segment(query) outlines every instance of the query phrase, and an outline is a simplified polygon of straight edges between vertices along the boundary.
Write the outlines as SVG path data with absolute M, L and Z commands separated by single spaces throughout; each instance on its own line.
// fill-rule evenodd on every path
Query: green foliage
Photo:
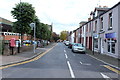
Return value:
M 50 27 L 46 24 L 41 23 L 41 39 L 48 40 L 50 40 L 51 36 L 51 32 L 48 27 Z
M 32 31 L 29 24 L 33 22 L 36 24 L 36 31 L 35 35 L 36 33 L 36 38 L 47 40 L 50 40 L 51 38 L 51 33 L 53 33 L 49 30 L 49 26 L 47 24 L 41 23 L 40 22 L 40 21 L 36 15 L 35 16 L 35 11 L 31 4 L 24 2 L 23 2 L 16 4 L 16 5 L 11 12 L 11 13 L 15 20 L 16 18 L 17 20 L 17 21 L 13 23 L 13 31 L 16 32 L 23 34 L 25 33 L 30 34 L 33 36 L 33 32 L 35 31 Z
M 11 13 L 15 20 L 16 18 L 17 20 L 18 21 L 14 22 L 13 26 L 13 30 L 14 32 L 18 32 L 24 34 L 25 33 L 29 34 L 31 32 L 29 24 L 33 22 L 34 22 L 35 14 L 34 6 L 33 8 L 32 5 L 28 3 L 24 2 L 23 2 L 16 4 L 16 5 L 11 12 Z
M 54 32 L 52 33 L 52 37 L 55 42 L 60 39 L 59 35 Z
M 62 31 L 60 34 L 60 39 L 62 40 L 66 40 L 67 39 L 68 31 Z

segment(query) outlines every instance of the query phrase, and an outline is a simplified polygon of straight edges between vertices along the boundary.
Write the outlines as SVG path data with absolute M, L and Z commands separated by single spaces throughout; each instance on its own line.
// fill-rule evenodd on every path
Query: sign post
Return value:
M 31 23 L 30 26 L 32 31 L 34 28 L 34 54 L 35 52 L 35 31 L 36 33 L 35 29 L 36 29 L 35 23 Z

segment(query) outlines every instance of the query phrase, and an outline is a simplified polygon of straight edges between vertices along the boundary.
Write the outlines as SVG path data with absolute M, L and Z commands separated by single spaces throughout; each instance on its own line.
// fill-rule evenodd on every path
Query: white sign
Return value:
M 30 25 L 32 31 L 35 26 L 35 23 L 31 23 Z

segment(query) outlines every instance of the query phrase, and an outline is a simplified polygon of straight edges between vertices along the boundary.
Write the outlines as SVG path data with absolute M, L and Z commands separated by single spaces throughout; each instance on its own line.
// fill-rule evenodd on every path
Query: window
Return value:
M 112 28 L 112 13 L 109 13 L 109 25 L 108 30 L 111 30 Z
M 101 29 L 103 29 L 103 16 L 101 19 Z
M 112 39 L 108 39 L 108 52 L 111 53 L 115 53 L 115 41 Z
M 97 21 L 95 21 L 95 32 L 97 32 Z
M 86 32 L 88 32 L 88 23 L 86 26 Z
M 91 32 L 91 21 L 89 24 L 89 32 Z

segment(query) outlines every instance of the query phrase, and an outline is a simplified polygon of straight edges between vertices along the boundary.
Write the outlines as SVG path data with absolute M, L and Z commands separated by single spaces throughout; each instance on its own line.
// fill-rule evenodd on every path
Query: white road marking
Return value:
M 72 69 L 71 65 L 70 64 L 68 60 L 67 62 L 69 69 L 70 73 L 72 78 L 75 78 L 75 76 Z
M 82 63 L 80 60 L 80 64 L 85 65 L 92 65 L 87 63 Z
M 120 69 L 119 67 L 113 65 L 106 62 L 95 57 L 88 54 L 85 54 L 95 59 L 104 63 L 105 64 L 115 67 L 115 68 Z
M 82 64 L 81 60 L 80 63 L 81 64 Z
M 109 77 L 108 76 L 103 74 L 104 73 L 99 73 L 101 74 L 103 78 L 111 78 Z
M 90 65 L 92 64 L 83 63 L 83 65 Z
M 66 52 L 66 50 L 63 51 Z
M 68 58 L 67 54 L 65 54 L 66 60 Z

